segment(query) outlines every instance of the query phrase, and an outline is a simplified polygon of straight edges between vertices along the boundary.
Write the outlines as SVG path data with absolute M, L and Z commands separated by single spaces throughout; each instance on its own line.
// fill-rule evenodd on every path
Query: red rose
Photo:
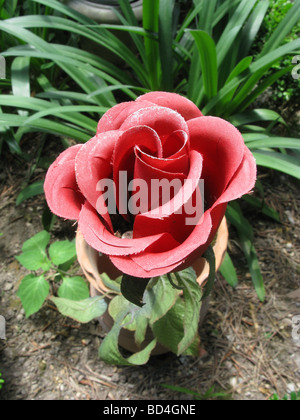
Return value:
M 109 110 L 100 120 L 96 136 L 85 144 L 73 146 L 61 154 L 48 171 L 45 182 L 46 199 L 52 212 L 61 217 L 78 221 L 80 230 L 88 244 L 100 252 L 109 256 L 114 265 L 122 272 L 137 277 L 155 277 L 190 265 L 205 252 L 214 237 L 225 214 L 227 203 L 253 190 L 256 178 L 256 164 L 239 131 L 227 121 L 214 117 L 205 117 L 192 102 L 176 94 L 160 92 L 153 92 L 140 97 L 134 102 L 122 103 Z M 173 207 L 167 207 L 167 202 L 159 202 L 163 197 L 150 197 L 152 180 L 166 180 L 170 182 L 176 179 L 181 181 L 185 194 L 174 193 L 169 197 Z M 136 197 L 130 191 L 137 193 L 140 179 L 148 186 L 149 201 L 156 200 L 156 214 L 149 212 L 153 207 L 144 209 L 134 214 L 128 212 L 127 201 Z M 187 212 L 185 206 L 193 201 L 201 179 L 204 180 L 205 202 L 204 213 L 194 225 L 186 222 L 193 214 Z M 103 179 L 114 184 L 117 214 L 111 214 L 105 191 L 101 186 Z M 134 186 L 131 190 L 126 188 L 129 181 Z

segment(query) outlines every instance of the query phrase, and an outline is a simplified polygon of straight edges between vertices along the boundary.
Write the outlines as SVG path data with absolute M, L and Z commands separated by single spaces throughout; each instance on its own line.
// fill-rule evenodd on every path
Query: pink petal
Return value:
M 167 158 L 159 158 L 152 156 L 142 151 L 138 146 L 135 148 L 135 152 L 139 159 L 147 165 L 161 171 L 163 171 L 176 174 L 177 173 L 187 174 L 189 170 L 189 153 L 187 153 L 177 157 Z
M 219 198 L 216 202 L 213 207 L 214 207 L 220 204 L 229 202 L 236 199 L 240 198 L 244 195 L 249 193 L 255 186 L 256 181 L 257 177 L 257 169 L 256 162 L 253 155 L 248 148 L 244 145 L 244 150 L 245 152 L 243 160 L 240 166 L 231 180 L 228 186 L 223 194 Z
M 177 157 L 185 155 L 187 156 L 189 153 L 190 148 L 189 145 L 189 137 L 187 132 L 181 131 L 176 131 L 172 133 L 165 139 L 165 140 L 163 144 L 163 152 L 164 158 L 173 159 Z
M 155 219 L 165 218 L 183 209 L 183 207 L 192 197 L 199 185 L 202 172 L 202 166 L 203 160 L 201 155 L 195 151 L 191 151 L 190 156 L 190 170 L 187 177 L 183 177 L 182 174 L 176 174 L 160 171 L 147 165 L 139 159 L 136 160 L 135 179 L 143 179 L 147 182 L 149 195 L 148 203 L 152 204 L 152 211 L 144 215 L 146 216 Z M 179 186 L 178 191 L 175 191 L 175 196 L 166 191 L 166 197 L 161 191 L 161 196 L 156 196 L 152 197 L 153 194 L 157 195 L 156 191 L 152 190 L 153 179 L 163 180 L 167 180 L 171 183 L 172 182 Z
M 77 220 L 84 202 L 84 198 L 80 191 L 76 182 L 75 171 L 75 159 L 78 153 L 81 149 L 83 145 L 76 145 L 71 147 L 62 153 L 50 167 L 46 176 L 44 187 L 47 202 L 51 211 L 58 216 L 66 219 Z
M 173 172 L 174 174 L 178 173 L 187 174 L 189 170 L 189 141 L 188 134 L 183 131 L 178 131 L 171 134 L 166 140 L 163 146 L 164 151 L 163 152 L 164 156 L 166 155 L 166 149 L 169 153 L 169 157 L 158 157 L 151 155 L 147 153 L 138 146 L 135 147 L 135 152 L 139 159 L 147 165 L 159 170 L 166 172 Z
M 140 109 L 145 108 L 152 106 L 152 102 L 142 101 L 137 102 L 131 101 L 133 102 L 127 102 L 121 103 L 113 107 L 105 113 L 98 123 L 97 134 L 113 130 L 118 130 L 126 119 L 133 113 Z
M 186 121 L 203 116 L 201 112 L 193 102 L 182 96 L 174 93 L 162 92 L 151 92 L 141 96 L 137 100 L 137 102 L 142 101 L 148 101 L 160 106 L 169 108 L 174 110 L 180 114 Z
M 201 246 L 205 247 L 206 245 L 212 229 L 212 222 L 209 212 L 206 212 L 200 223 L 195 228 L 192 234 L 188 237 L 184 243 L 176 247 L 169 247 L 170 249 L 162 252 L 153 245 L 153 252 L 149 249 L 139 254 L 126 257 L 110 257 L 111 260 L 118 269 L 130 275 L 147 278 L 163 275 L 172 271 L 180 269 L 189 255 L 198 250 Z
M 101 199 L 102 192 L 99 191 L 98 184 L 100 180 L 112 178 L 113 169 L 112 164 L 112 159 L 115 143 L 123 132 L 117 131 L 111 131 L 109 132 L 99 134 L 85 144 L 81 149 L 77 155 L 75 164 L 76 170 L 76 175 L 77 183 L 82 193 L 89 203 L 96 209 L 98 201 Z M 107 212 L 106 214 L 101 214 L 104 218 L 106 222 L 112 230 L 111 220 Z
M 183 131 L 188 133 L 188 128 L 187 124 L 183 118 L 180 114 L 168 108 L 164 108 L 157 106 L 151 106 L 153 107 L 143 108 L 130 115 L 124 122 L 120 128 L 124 131 L 130 128 L 138 126 L 146 126 L 152 128 L 158 135 L 163 143 L 166 138 L 172 133 L 176 131 Z
M 165 233 L 141 238 L 139 239 L 122 239 L 115 236 L 106 229 L 95 209 L 94 209 L 87 201 L 82 208 L 79 219 L 79 229 L 82 233 L 87 243 L 96 250 L 110 256 L 123 256 L 143 252 L 151 245 L 158 242 L 166 235 Z
M 239 167 L 244 157 L 244 141 L 242 135 L 234 126 L 222 119 L 214 117 L 201 117 L 188 122 L 190 133 L 190 139 L 191 149 L 195 149 L 202 154 L 204 163 L 203 170 L 203 179 L 205 179 L 205 189 L 211 192 L 214 201 L 222 194 Z
M 116 188 L 116 202 L 121 214 L 124 214 L 122 209 L 127 210 L 127 203 L 128 199 L 127 190 L 126 192 L 121 189 L 121 195 L 120 192 L 120 177 L 126 173 L 128 182 L 133 178 L 135 157 L 135 147 L 138 146 L 152 154 L 158 156 L 162 156 L 162 147 L 160 139 L 154 130 L 148 127 L 142 126 L 136 126 L 125 131 L 119 138 L 115 146 L 113 160 L 113 177 Z M 120 195 L 121 197 L 121 204 L 120 201 Z
M 182 173 L 174 173 L 161 170 L 149 165 L 142 160 L 137 149 L 136 154 L 135 167 L 134 172 L 133 187 L 132 191 L 137 191 L 137 186 L 141 185 L 141 181 L 146 184 L 144 190 L 140 193 L 143 198 L 143 202 L 141 206 L 141 212 L 148 212 L 151 208 L 156 208 L 160 201 L 164 202 L 165 197 L 161 197 L 161 192 L 158 196 L 156 193 L 152 194 L 152 184 L 155 180 L 165 182 L 165 180 L 176 183 L 173 188 L 177 189 L 182 187 L 183 183 L 186 178 L 186 175 Z M 174 192 L 172 188 L 171 192 L 174 196 Z

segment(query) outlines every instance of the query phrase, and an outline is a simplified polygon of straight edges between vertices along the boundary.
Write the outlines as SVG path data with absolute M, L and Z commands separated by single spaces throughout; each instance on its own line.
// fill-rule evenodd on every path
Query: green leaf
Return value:
M 180 292 L 179 290 L 174 288 L 170 283 L 167 276 L 162 276 L 157 279 L 153 279 L 149 286 L 146 290 L 144 297 L 144 301 L 145 305 L 143 309 L 149 318 L 151 325 L 164 316 L 172 307 L 175 304 Z
M 132 305 L 129 301 L 126 307 L 120 312 L 111 330 L 107 335 L 103 341 L 99 349 L 99 355 L 102 360 L 108 364 L 128 366 L 143 365 L 147 363 L 150 357 L 152 351 L 155 347 L 158 341 L 155 339 L 148 344 L 144 349 L 134 354 L 127 359 L 122 356 L 119 349 L 118 342 L 118 337 L 128 315 L 131 311 Z
M 38 181 L 34 183 L 23 189 L 19 194 L 16 200 L 16 206 L 18 206 L 22 203 L 28 199 L 44 193 L 44 181 Z
M 116 321 L 118 318 L 121 312 L 128 309 L 128 314 L 123 323 L 123 328 L 128 330 L 131 331 L 135 331 L 136 327 L 135 317 L 138 312 L 139 314 L 139 310 L 138 307 L 134 304 L 130 302 L 131 306 L 128 305 L 128 300 L 121 295 L 118 295 L 113 298 L 109 304 L 108 311 L 110 316 Z
M 242 198 L 247 202 L 247 203 L 256 208 L 260 210 L 263 214 L 280 223 L 281 221 L 280 216 L 278 212 L 265 204 L 264 200 L 261 200 L 256 197 L 249 195 L 247 195 Z
M 266 291 L 265 293 L 264 280 L 260 268 L 260 266 L 257 255 L 254 245 L 250 239 L 242 234 L 240 234 L 240 238 L 243 250 L 246 257 L 255 289 L 259 299 L 263 302 L 265 299 Z
M 89 298 L 90 293 L 89 292 L 89 288 L 83 278 L 78 276 L 76 277 L 64 277 L 61 285 L 58 290 L 58 296 L 62 298 L 69 299 L 75 301 L 81 301 L 85 299 Z
M 261 78 L 266 75 L 268 71 L 276 61 L 280 60 L 283 56 L 291 53 L 300 48 L 300 39 L 292 41 L 263 56 L 250 65 L 247 74 L 241 74 L 236 77 L 219 90 L 216 97 L 212 98 L 202 111 L 204 115 L 209 115 L 214 107 L 231 93 L 235 89 L 240 86 L 240 89 L 233 101 L 226 111 L 229 116 L 234 112 L 240 109 L 240 105 L 249 95 L 249 94 Z
M 247 70 L 251 64 L 253 60 L 253 56 L 248 56 L 241 60 L 232 71 L 229 76 L 224 85 L 225 86 L 228 84 L 237 77 L 239 76 Z M 231 101 L 236 91 L 237 87 L 233 88 L 231 92 L 220 102 L 222 102 L 222 106 L 224 106 Z
M 212 34 L 213 24 L 213 18 L 215 13 L 215 9 L 218 2 L 218 0 L 209 0 L 211 1 L 206 1 L 202 2 L 202 6 L 203 8 L 199 14 L 199 21 L 198 28 L 206 32 L 210 35 Z
M 146 62 L 145 64 L 148 75 L 148 82 L 149 86 L 145 85 L 145 87 L 149 87 L 152 90 L 158 90 L 159 86 L 159 82 L 161 70 L 161 66 L 159 58 L 159 44 L 151 36 L 147 36 L 144 38 Z M 160 0 L 143 0 L 143 28 L 150 33 L 157 33 L 159 30 L 159 6 Z
M 300 139 L 294 138 L 283 137 L 258 135 L 251 140 L 251 138 L 248 142 L 246 135 L 243 135 L 246 143 L 249 149 L 253 150 L 258 149 L 280 148 L 295 149 L 300 149 Z
M 146 333 L 149 323 L 148 315 L 143 308 L 141 309 L 135 305 L 128 306 L 128 301 L 121 295 L 118 296 L 114 297 L 110 303 L 108 308 L 110 316 L 115 320 L 117 320 L 119 316 L 124 310 L 128 310 L 128 315 L 124 318 L 123 323 L 123 328 L 130 331 L 134 332 L 135 341 L 138 347 L 142 347 L 141 346 L 145 339 Z
M 159 44 L 160 58 L 162 70 L 162 78 L 163 90 L 172 91 L 173 87 L 173 62 L 174 58 L 173 49 L 173 19 L 175 0 L 160 0 L 159 7 Z
M 51 266 L 51 262 L 47 259 L 46 255 L 40 254 L 42 253 L 37 253 L 34 251 L 27 251 L 16 257 L 20 264 L 28 270 L 32 271 L 36 271 L 40 269 L 44 269 L 42 270 L 47 271 L 49 270 Z
M 206 32 L 197 30 L 193 30 L 189 32 L 193 35 L 197 45 L 200 58 L 202 72 L 203 76 L 203 80 L 204 90 L 206 95 L 209 100 L 217 94 L 218 88 L 218 69 L 216 48 L 215 44 L 213 40 Z
M 126 274 L 124 274 L 122 278 L 121 287 L 121 292 L 124 297 L 129 301 L 134 304 L 141 307 L 143 306 L 143 296 L 146 288 L 150 280 L 150 279 L 141 278 L 137 278 Z
M 59 297 L 52 297 L 51 299 L 55 304 L 60 312 L 65 316 L 69 317 L 81 323 L 88 323 L 94 319 L 99 317 L 103 315 L 107 309 L 107 305 L 105 301 L 105 296 L 96 297 L 90 298 L 79 301 L 75 301 Z
M 45 231 L 41 231 L 33 237 L 23 243 L 22 250 L 24 252 L 32 250 L 38 252 L 44 252 L 46 248 L 50 241 L 50 235 L 49 233 Z
M 29 75 L 30 57 L 18 57 L 14 59 L 11 68 L 11 81 L 13 94 L 17 96 L 30 97 L 31 92 L 30 85 L 30 73 Z M 23 111 L 19 111 L 19 115 L 27 115 L 28 113 Z
M 237 203 L 232 203 L 228 205 L 226 212 L 226 217 L 228 218 L 229 222 L 233 224 L 237 229 L 238 231 L 247 237 L 249 237 L 253 242 L 254 238 L 253 229 L 251 225 L 248 221 L 241 213 L 238 208 Z
M 184 317 L 185 311 L 184 304 L 181 298 L 178 298 L 175 305 L 168 311 L 166 315 L 152 325 L 152 330 L 159 343 L 165 347 L 171 350 L 175 354 L 179 355 L 179 345 L 182 341 L 184 337 Z M 190 348 L 186 350 L 185 354 L 190 354 L 196 356 L 199 354 L 199 336 L 197 336 L 194 342 Z
M 55 133 L 62 136 L 71 137 L 81 142 L 87 142 L 90 138 L 90 134 L 87 133 L 66 124 L 61 124 L 56 122 L 43 119 L 35 121 L 31 123 L 31 131 L 35 131 L 39 132 L 41 131 L 52 134 Z M 22 116 L 11 114 L 0 114 L 0 128 L 8 126 L 13 127 L 18 127 L 22 126 L 25 122 L 27 118 Z
M 236 114 L 232 116 L 229 118 L 229 122 L 230 122 L 237 127 L 255 122 L 275 121 L 282 124 L 286 125 L 286 123 L 282 117 L 276 112 L 271 110 L 265 109 L 256 109 L 254 110 L 245 112 L 240 114 Z
M 67 241 L 58 241 L 52 244 L 51 245 L 49 249 L 49 254 L 50 258 L 54 264 L 58 266 L 63 264 L 74 258 L 76 255 L 76 247 L 74 242 L 72 242 L 65 240 Z
M 37 277 L 31 274 L 23 278 L 23 279 L 18 290 L 17 295 L 21 300 L 25 311 L 26 317 L 28 317 L 33 314 L 37 312 L 42 306 L 49 293 L 50 287 L 48 283 L 45 279 L 43 275 Z
M 198 331 L 200 312 L 202 301 L 202 290 L 197 282 L 197 276 L 195 272 L 191 267 L 186 270 L 176 273 L 176 277 L 179 282 L 183 288 L 184 318 L 183 323 L 184 335 L 182 339 L 178 345 L 178 349 L 177 354 L 181 354 L 185 352 L 195 340 Z
M 254 156 L 258 165 L 266 167 L 281 172 L 285 173 L 298 179 L 300 179 L 300 159 L 293 156 L 285 155 L 276 152 L 258 151 L 253 153 Z
M 236 202 L 232 202 L 228 207 L 226 212 L 226 216 L 231 223 L 235 226 L 238 232 L 242 248 L 247 261 L 250 272 L 255 289 L 259 298 L 262 302 L 264 301 L 266 292 L 265 293 L 264 280 L 261 271 L 256 251 L 254 245 L 254 239 L 253 228 L 247 220 L 243 215 L 240 205 Z
M 255 40 L 263 22 L 265 16 L 268 10 L 270 4 L 269 0 L 260 0 L 257 4 L 243 29 L 239 42 L 240 42 L 240 46 L 239 57 L 241 58 L 246 56 L 249 52 L 253 43 Z
M 228 283 L 228 284 L 234 288 L 238 285 L 238 279 L 235 267 L 228 253 L 226 253 L 225 256 L 224 260 L 219 270 L 222 275 Z
M 47 231 L 42 231 L 24 243 L 22 249 L 22 254 L 16 257 L 16 258 L 23 266 L 29 270 L 34 270 L 42 269 L 45 271 L 49 270 L 51 263 L 48 258 L 46 252 L 46 248 L 50 240 L 50 235 Z

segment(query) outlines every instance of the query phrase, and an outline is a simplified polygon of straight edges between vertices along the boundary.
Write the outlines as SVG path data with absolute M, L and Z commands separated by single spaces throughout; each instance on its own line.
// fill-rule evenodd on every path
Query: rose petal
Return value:
M 188 128 L 187 124 L 181 115 L 173 110 L 168 108 L 164 108 L 156 106 L 151 107 L 143 108 L 130 115 L 124 122 L 120 128 L 123 131 L 127 130 L 130 128 L 138 126 L 146 126 L 151 128 L 156 131 L 160 138 L 163 143 L 166 138 L 172 133 L 176 131 L 184 131 L 188 134 Z
M 117 131 L 111 131 L 104 133 L 98 134 L 84 145 L 76 156 L 75 166 L 76 170 L 76 180 L 81 192 L 87 200 L 95 209 L 106 208 L 106 203 L 100 198 L 103 194 L 99 188 L 99 181 L 112 178 L 113 169 L 112 164 L 112 159 L 115 143 L 123 132 Z M 110 217 L 107 211 L 102 211 L 101 215 L 111 230 L 113 230 L 113 228 Z
M 146 164 L 158 170 L 176 174 L 177 173 L 188 174 L 189 168 L 189 153 L 184 154 L 181 156 L 169 158 L 158 158 L 154 156 L 149 155 L 143 151 L 137 146 L 135 150 L 136 155 L 138 155 L 140 160 Z
M 189 138 L 188 134 L 184 131 L 176 131 L 172 133 L 165 139 L 165 140 L 163 144 L 163 154 L 164 158 L 174 159 L 174 158 L 185 155 L 187 156 L 189 153 L 190 148 L 189 145 Z
M 244 145 L 244 152 L 245 152 L 243 160 L 240 166 L 231 180 L 226 190 L 216 202 L 213 206 L 214 207 L 220 204 L 229 202 L 237 199 L 250 192 L 255 186 L 256 181 L 257 177 L 257 166 L 254 157 L 248 148 Z
M 189 168 L 189 141 L 188 134 L 182 131 L 175 132 L 167 138 L 167 142 L 175 144 L 175 152 L 168 157 L 158 157 L 151 155 L 147 153 L 138 146 L 135 147 L 135 152 L 144 163 L 152 167 L 162 171 L 168 172 L 188 174 Z M 164 154 L 165 156 L 165 149 Z
M 203 179 L 205 179 L 205 189 L 211 192 L 214 201 L 222 194 L 239 167 L 244 157 L 244 141 L 240 132 L 231 124 L 222 119 L 215 117 L 201 117 L 188 122 L 190 134 L 190 139 L 191 149 L 195 149 L 202 154 L 204 162 L 203 171 Z
M 162 156 L 162 147 L 161 142 L 156 132 L 151 128 L 143 126 L 138 126 L 126 130 L 119 138 L 115 146 L 113 160 L 113 177 L 116 189 L 116 201 L 119 212 L 127 218 L 127 204 L 128 200 L 127 187 L 128 189 L 127 182 L 125 188 L 121 187 L 121 177 L 126 173 L 128 183 L 133 178 L 135 157 L 135 146 L 142 148 L 150 153 L 158 156 Z
M 173 195 L 170 195 L 170 200 L 174 195 L 174 187 L 176 192 L 181 188 L 186 177 L 186 175 L 182 173 L 174 173 L 161 170 L 151 166 L 144 162 L 139 155 L 138 149 L 136 151 L 136 156 L 132 191 L 137 191 L 137 186 L 142 185 L 143 190 L 140 193 L 143 203 L 142 202 L 140 212 L 146 212 L 157 207 L 165 202 L 166 197 L 162 197 L 162 190 L 158 193 L 151 190 L 159 189 L 159 182 L 161 181 L 163 185 L 167 184 L 168 191 Z M 172 182 L 173 187 L 170 192 L 169 183 Z M 155 186 L 152 185 L 156 181 Z M 159 204 L 161 200 L 163 202 Z
M 79 218 L 79 229 L 82 233 L 87 243 L 96 250 L 110 256 L 123 256 L 143 252 L 151 245 L 160 241 L 165 235 L 169 236 L 168 234 L 164 233 L 141 238 L 139 239 L 122 239 L 115 236 L 106 229 L 95 209 L 87 202 L 86 202 L 82 208 Z
M 162 92 L 151 92 L 141 96 L 137 100 L 137 102 L 144 101 L 148 101 L 160 106 L 169 108 L 174 110 L 180 114 L 186 121 L 203 116 L 203 115 L 196 105 L 193 102 L 182 96 L 174 93 Z
M 140 109 L 145 108 L 152 106 L 152 102 L 142 101 L 137 102 L 131 101 L 133 102 L 127 102 L 121 103 L 113 107 L 105 113 L 98 123 L 97 134 L 102 133 L 107 131 L 118 130 L 126 119 L 133 113 Z
M 210 213 L 206 212 L 200 223 L 195 228 L 190 236 L 186 240 L 184 243 L 163 252 L 157 251 L 153 245 L 153 252 L 151 253 L 150 249 L 139 254 L 126 257 L 110 257 L 115 266 L 127 274 L 147 278 L 163 275 L 174 270 L 183 265 L 187 257 L 202 246 L 207 246 L 207 240 L 210 235 L 212 228 L 212 223 Z
M 203 160 L 201 155 L 195 151 L 191 151 L 190 156 L 190 170 L 187 177 L 183 177 L 182 174 L 176 174 L 160 171 L 147 165 L 138 158 L 136 159 L 135 179 L 142 179 L 146 181 L 148 185 L 148 204 L 151 205 L 151 211 L 145 214 L 145 216 L 155 219 L 165 218 L 179 211 L 183 213 L 182 208 L 192 197 L 199 185 L 202 172 L 202 166 Z M 160 185 L 154 184 L 154 179 L 162 181 Z M 161 184 L 161 188 L 157 192 L 156 190 Z M 202 200 L 200 204 L 202 207 Z M 175 193 L 173 190 L 175 187 Z
M 214 239 L 216 235 L 222 221 L 225 215 L 227 207 L 227 203 L 224 203 L 217 206 L 213 209 L 208 211 L 210 214 L 212 222 L 212 229 L 206 242 L 202 245 L 197 248 L 188 256 L 186 260 L 178 269 L 183 270 L 189 267 L 197 260 L 202 256 Z
M 184 223 L 187 216 L 185 213 L 181 214 L 173 214 L 168 217 L 164 218 L 158 218 L 154 220 L 153 218 L 147 216 L 147 213 L 137 215 L 134 222 L 133 233 L 133 238 L 138 238 L 149 235 L 153 234 L 157 234 L 165 232 L 169 233 L 179 244 L 184 242 L 194 229 L 194 226 L 188 226 Z
M 71 147 L 62 153 L 50 167 L 46 175 L 44 187 L 45 194 L 48 205 L 51 211 L 58 216 L 67 219 L 74 220 L 78 219 L 83 204 L 85 200 L 78 187 L 75 175 L 75 159 L 78 153 L 81 149 L 83 145 L 76 145 Z
M 113 173 L 112 158 L 115 145 L 122 132 L 116 131 L 112 131 L 99 134 L 83 145 L 83 146 L 77 155 L 75 165 L 77 183 L 82 193 L 94 208 L 96 208 L 96 204 L 100 194 L 97 190 L 97 185 L 99 181 L 105 178 L 111 178 Z

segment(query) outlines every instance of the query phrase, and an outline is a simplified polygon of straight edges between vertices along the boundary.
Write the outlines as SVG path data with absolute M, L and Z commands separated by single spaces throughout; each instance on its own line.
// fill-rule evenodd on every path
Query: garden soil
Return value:
M 200 333 L 204 351 L 199 358 L 181 357 L 169 354 L 152 358 L 145 367 L 119 367 L 106 365 L 98 356 L 98 349 L 105 335 L 97 321 L 82 325 L 61 315 L 50 301 L 46 302 L 41 311 L 26 319 L 17 291 L 22 279 L 28 272 L 20 266 L 15 257 L 20 253 L 23 242 L 43 229 L 41 216 L 45 205 L 43 196 L 39 196 L 16 207 L 16 198 L 26 183 L 33 167 L 8 153 L 1 158 L 0 179 L 0 230 L 3 234 L 0 238 L 0 313 L 6 320 L 6 340 L 0 339 L 0 371 L 5 382 L 0 394 L 0 400 L 185 400 L 192 396 L 168 389 L 164 385 L 182 387 L 199 393 L 207 399 L 268 400 L 276 393 L 280 398 L 293 391 L 300 391 L 300 336 L 298 342 L 292 338 L 293 317 L 300 315 L 300 194 L 299 183 L 291 178 L 271 171 L 259 170 L 259 177 L 264 187 L 266 203 L 279 211 L 282 223 L 277 223 L 266 217 L 259 211 L 243 204 L 245 214 L 254 227 L 256 247 L 265 281 L 266 291 L 265 303 L 260 302 L 253 287 L 250 274 L 234 228 L 230 225 L 230 240 L 229 249 L 238 271 L 239 285 L 233 290 L 218 273 L 211 300 L 209 312 Z M 52 240 L 74 239 L 76 226 L 58 219 L 54 226 Z M 46 170 L 36 169 L 30 182 L 43 179 Z M 57 156 L 58 149 L 49 147 L 44 152 L 46 156 Z M 21 147 L 29 148 L 28 141 Z

